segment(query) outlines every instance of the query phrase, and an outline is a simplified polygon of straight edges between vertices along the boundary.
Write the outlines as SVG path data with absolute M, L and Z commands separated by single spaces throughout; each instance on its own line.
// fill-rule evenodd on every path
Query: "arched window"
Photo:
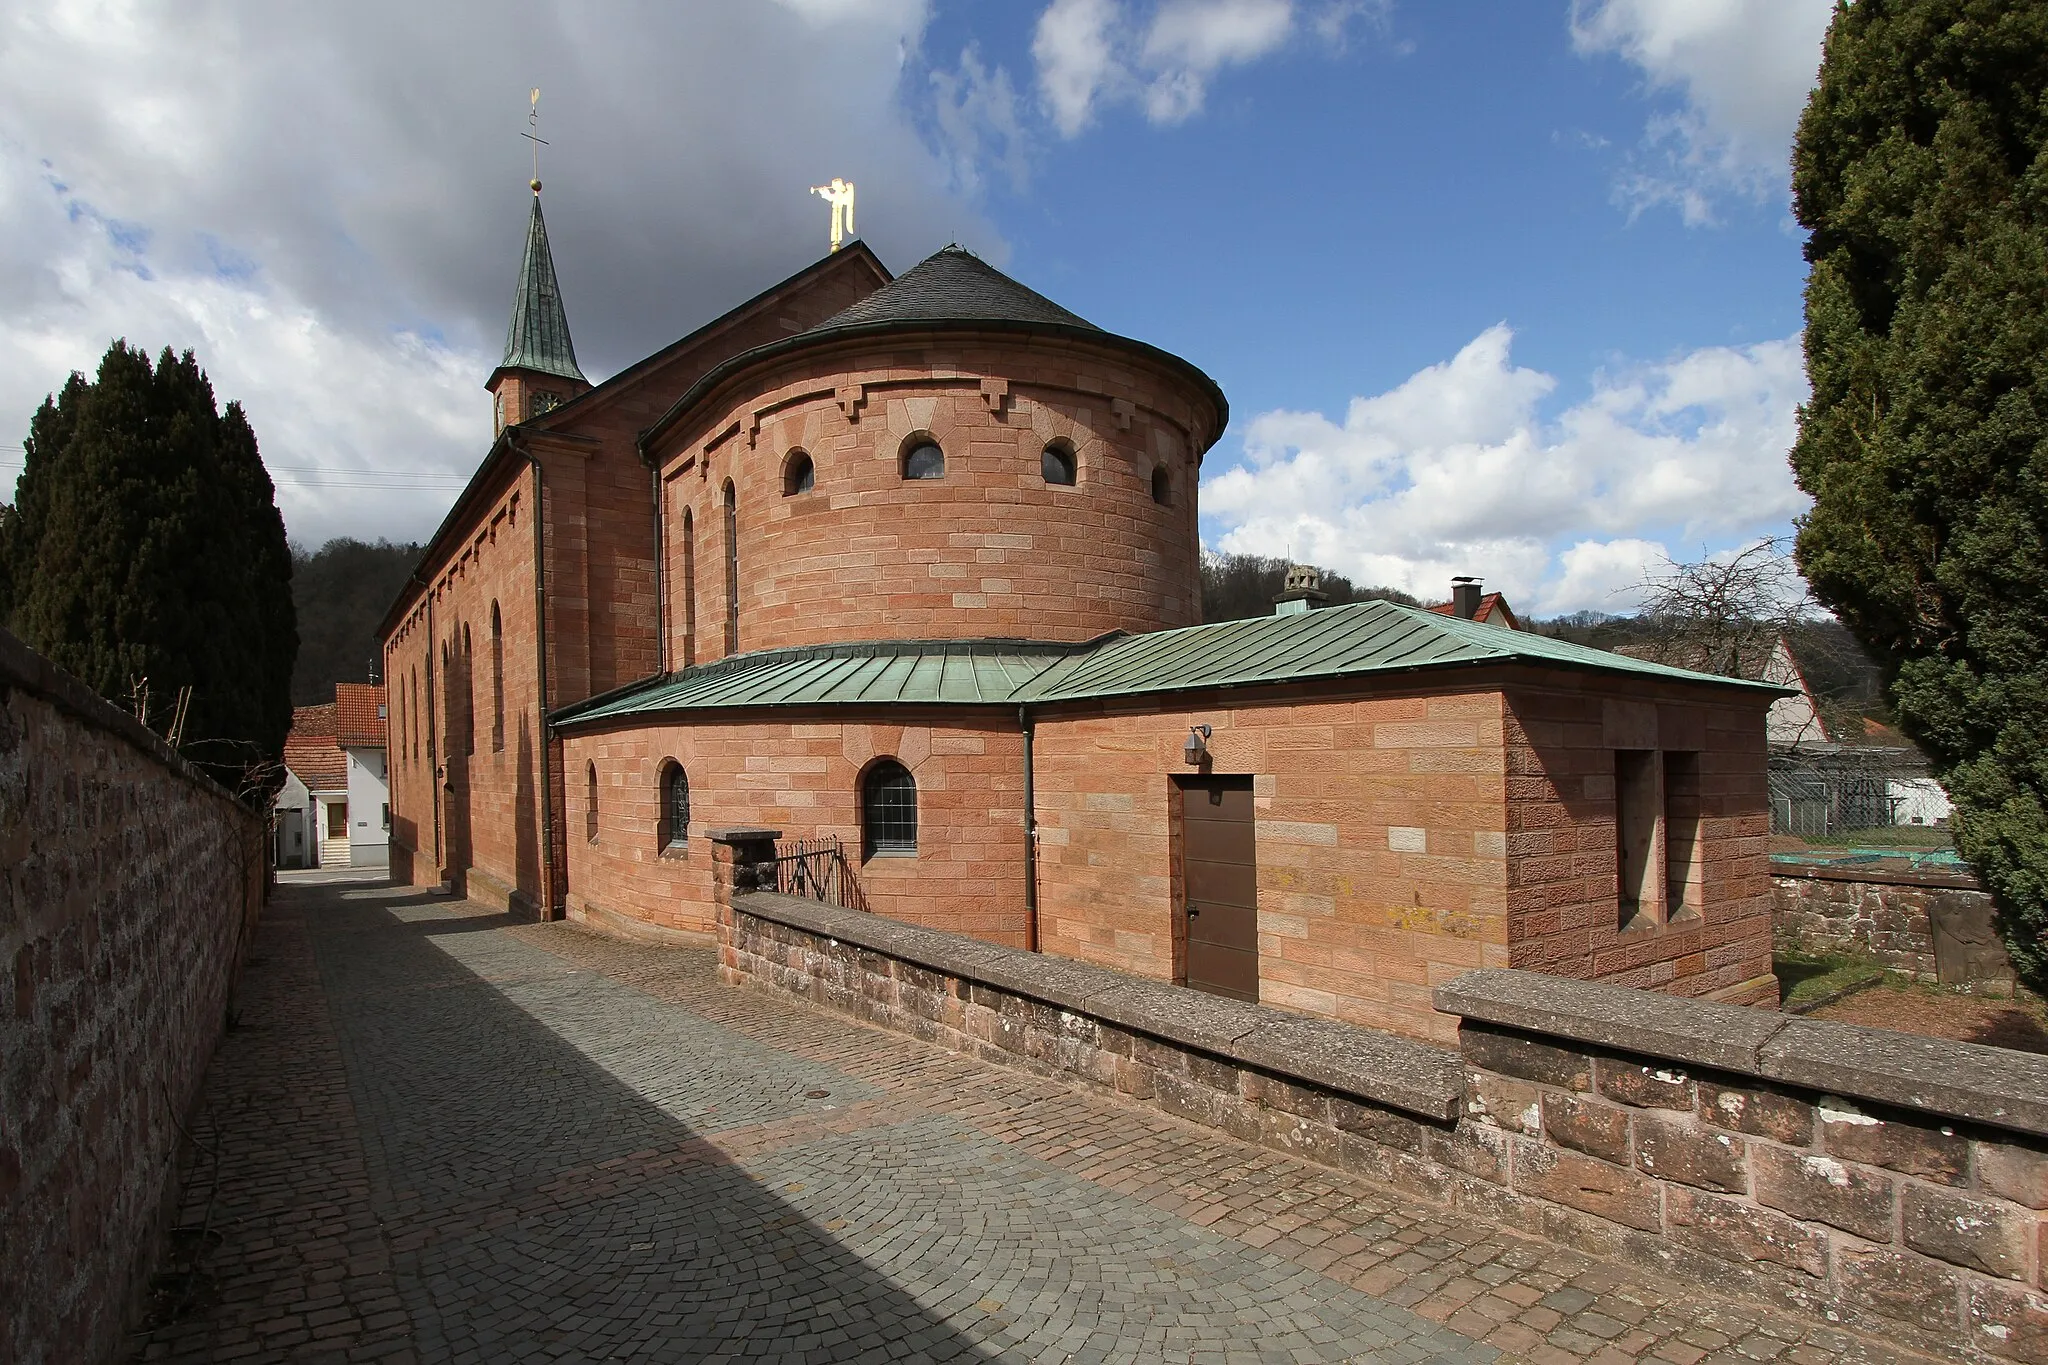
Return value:
M 587 791 L 585 827 L 587 841 L 594 844 L 598 841 L 598 781 L 594 762 L 587 762 Z
M 691 509 L 685 508 L 683 515 L 682 552 L 683 627 L 684 633 L 682 657 L 685 667 L 694 665 L 696 638 L 696 602 L 694 520 Z
M 491 605 L 492 705 L 493 710 L 492 733 L 492 745 L 494 752 L 504 749 L 504 708 L 503 641 L 501 618 L 498 603 L 494 600 Z
M 420 744 L 419 740 L 420 726 L 419 676 L 417 666 L 411 671 L 411 735 L 412 759 L 417 764 L 420 754 Z
M 900 763 L 892 759 L 883 759 L 873 765 L 863 778 L 862 803 L 864 856 L 916 854 L 917 846 L 917 806 L 915 782 L 910 772 Z
M 1048 485 L 1073 486 L 1076 482 L 1077 467 L 1074 451 L 1064 441 L 1056 441 L 1046 445 L 1042 451 L 1041 462 L 1042 477 Z
M 815 466 L 810 456 L 800 449 L 791 452 L 786 459 L 783 471 L 783 495 L 787 497 L 809 492 L 815 487 Z
M 945 475 L 945 456 L 938 444 L 928 435 L 917 435 L 906 441 L 902 462 L 902 477 L 907 480 L 941 479 Z
M 687 849 L 690 818 L 690 799 L 687 775 L 679 763 L 672 759 L 665 761 L 660 770 L 660 791 L 661 803 L 657 840 L 659 848 L 666 851 L 681 851 Z
M 1151 498 L 1157 504 L 1163 506 L 1171 505 L 1171 483 L 1169 474 L 1164 466 L 1158 466 L 1153 472 L 1151 478 Z
M 726 654 L 739 653 L 739 558 L 736 527 L 736 494 L 733 482 L 728 479 L 723 488 L 724 528 L 726 571 Z
M 475 739 L 474 673 L 472 639 L 469 625 L 465 623 L 462 629 L 462 643 L 461 666 L 462 672 L 465 744 L 464 751 L 466 755 L 474 753 Z

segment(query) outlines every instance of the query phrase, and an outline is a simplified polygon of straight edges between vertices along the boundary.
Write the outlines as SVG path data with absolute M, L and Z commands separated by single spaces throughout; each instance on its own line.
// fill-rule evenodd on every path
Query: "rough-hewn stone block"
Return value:
M 1919 1118 L 1902 1120 L 1888 1113 L 1883 1118 L 1840 1099 L 1824 1098 L 1818 1107 L 1820 1146 L 1831 1155 L 1947 1184 L 1962 1184 L 1968 1168 L 1969 1140 Z
M 1885 1319 L 1908 1323 L 1934 1333 L 1953 1335 L 1959 1328 L 1959 1285 L 1955 1273 L 1933 1262 L 1883 1247 L 1870 1247 L 1844 1243 L 1834 1249 L 1834 1265 L 1838 1293 L 1845 1304 L 1866 1309 Z
M 1657 1183 L 1642 1174 L 1579 1154 L 1548 1147 L 1527 1138 L 1513 1138 L 1513 1189 L 1518 1193 L 1550 1201 L 1644 1231 L 1658 1231 L 1661 1225 L 1661 1201 Z
M 1990 1275 L 2021 1281 L 2027 1278 L 2038 1222 L 2032 1215 L 2005 1203 L 1979 1199 L 1953 1190 L 1910 1184 L 1900 1194 L 1900 1213 L 1904 1244 L 1914 1251 Z
M 1591 1090 L 1592 1058 L 1584 1053 L 1571 1051 L 1515 1033 L 1468 1024 L 1459 1029 L 1460 1050 L 1467 1065 L 1524 1080 L 1576 1091 Z
M 1607 1098 L 1632 1106 L 1691 1112 L 1696 1105 L 1696 1086 L 1689 1074 L 1681 1068 L 1638 1063 L 1626 1060 L 1602 1057 L 1596 1060 L 1596 1089 Z
M 1797 1148 L 1812 1143 L 1816 1114 L 1814 1105 L 1809 1101 L 1764 1088 L 1753 1088 L 1702 1080 L 1699 1086 L 1699 1114 L 1705 1122 L 1730 1130 L 1768 1138 Z
M 1737 1199 L 1674 1187 L 1665 1192 L 1666 1224 L 1671 1240 L 1738 1263 L 1767 1262 L 1782 1265 L 1819 1280 L 1827 1274 L 1828 1234 L 1784 1215 Z
M 1875 1242 L 1893 1242 L 1894 1180 L 1826 1156 L 1790 1152 L 1763 1144 L 1754 1144 L 1750 1155 L 1755 1197 L 1762 1203 L 1800 1218 L 1823 1222 Z
M 1619 1165 L 1628 1165 L 1630 1148 L 1628 1112 L 1613 1105 L 1552 1091 L 1542 1095 L 1543 1132 L 1555 1143 Z
M 1645 1114 L 1637 1116 L 1635 1127 L 1635 1165 L 1647 1174 L 1708 1190 L 1730 1193 L 1747 1193 L 1749 1183 L 1744 1140 L 1682 1119 Z
M 1977 1183 L 1982 1190 L 2037 1210 L 2048 1209 L 2048 1154 L 2034 1148 L 2007 1141 L 1980 1140 L 1973 1143 L 1973 1159 Z

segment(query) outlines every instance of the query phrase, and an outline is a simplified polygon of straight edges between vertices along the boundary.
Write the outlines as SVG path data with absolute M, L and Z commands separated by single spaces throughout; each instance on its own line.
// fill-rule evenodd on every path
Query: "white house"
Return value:
M 388 867 L 389 798 L 385 750 L 387 717 L 384 687 L 372 684 L 337 684 L 335 702 L 296 708 L 285 750 L 287 779 L 276 800 L 278 867 Z

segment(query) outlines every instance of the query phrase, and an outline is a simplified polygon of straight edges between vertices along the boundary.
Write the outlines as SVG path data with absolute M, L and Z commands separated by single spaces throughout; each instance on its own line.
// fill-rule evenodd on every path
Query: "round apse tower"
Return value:
M 1098 329 L 956 246 L 947 248 L 821 325 L 739 355 L 706 373 L 642 439 L 661 481 L 668 656 L 676 666 L 765 649 L 895 639 L 1081 641 L 1115 630 L 1142 632 L 1197 623 L 1200 599 L 1197 491 L 1200 462 L 1228 421 L 1223 393 L 1200 369 L 1158 348 Z

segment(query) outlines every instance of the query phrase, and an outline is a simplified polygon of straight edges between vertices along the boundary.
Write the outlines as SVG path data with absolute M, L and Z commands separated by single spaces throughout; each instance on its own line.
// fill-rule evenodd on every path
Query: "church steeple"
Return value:
M 577 363 L 561 297 L 541 207 L 539 181 L 535 180 L 531 215 L 503 357 L 486 387 L 496 396 L 495 430 L 538 416 L 590 387 Z

